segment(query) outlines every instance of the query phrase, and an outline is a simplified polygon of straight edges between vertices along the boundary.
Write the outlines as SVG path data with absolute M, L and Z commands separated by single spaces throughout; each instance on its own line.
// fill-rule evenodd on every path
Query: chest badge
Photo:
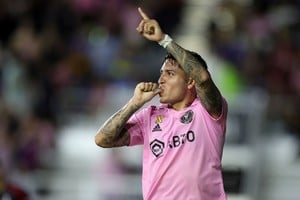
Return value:
M 188 124 L 192 121 L 193 117 L 194 114 L 192 110 L 188 110 L 180 119 L 180 122 L 186 124 Z

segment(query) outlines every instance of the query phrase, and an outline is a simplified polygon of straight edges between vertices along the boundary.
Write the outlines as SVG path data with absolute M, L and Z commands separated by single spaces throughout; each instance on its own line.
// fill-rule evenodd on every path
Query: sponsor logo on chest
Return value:
M 161 137 L 157 136 L 157 138 L 153 138 L 150 142 L 150 148 L 152 152 L 155 157 L 158 157 L 163 154 L 163 152 L 167 149 L 165 148 L 173 149 L 177 149 L 185 145 L 187 145 L 194 142 L 196 138 L 194 131 L 190 130 L 186 131 L 188 132 L 180 133 L 176 134 L 170 137 L 168 137 L 168 141 L 164 141 Z M 194 112 L 191 110 L 189 110 L 183 114 L 179 119 L 179 123 L 186 124 L 188 124 L 192 122 L 194 116 Z M 162 131 L 163 117 L 162 115 L 158 115 L 156 118 L 155 122 L 152 129 L 152 132 L 155 132 Z M 180 132 L 180 130 L 172 130 L 174 132 Z M 170 126 L 171 129 L 175 126 Z M 168 130 L 163 130 L 166 131 Z

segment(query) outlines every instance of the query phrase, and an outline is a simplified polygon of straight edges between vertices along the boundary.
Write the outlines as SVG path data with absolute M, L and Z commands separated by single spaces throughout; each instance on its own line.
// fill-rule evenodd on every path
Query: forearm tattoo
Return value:
M 174 42 L 171 42 L 167 47 L 167 51 L 172 54 L 177 61 L 186 73 L 190 77 L 195 80 L 196 84 L 196 91 L 198 96 L 201 100 L 204 105 L 209 112 L 215 114 L 220 114 L 222 110 L 222 97 L 218 89 L 210 77 L 208 80 L 206 76 L 210 76 L 209 73 L 205 67 L 201 65 L 197 59 L 189 52 Z
M 127 104 L 125 106 L 118 111 L 106 121 L 100 129 L 98 134 L 102 134 L 103 137 L 103 141 L 102 141 L 105 146 L 111 147 L 124 146 L 129 144 L 129 135 L 125 129 L 124 127 L 129 118 L 133 115 L 132 114 L 136 112 L 139 108 L 138 106 L 135 106 Z

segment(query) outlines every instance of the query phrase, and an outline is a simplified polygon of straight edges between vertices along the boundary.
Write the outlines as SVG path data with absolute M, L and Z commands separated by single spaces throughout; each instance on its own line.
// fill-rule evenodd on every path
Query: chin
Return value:
M 162 97 L 160 97 L 159 100 L 160 103 L 164 103 L 164 99 L 163 101 Z
M 159 101 L 161 103 L 166 104 L 164 103 L 169 103 L 169 102 L 162 98 L 160 98 Z

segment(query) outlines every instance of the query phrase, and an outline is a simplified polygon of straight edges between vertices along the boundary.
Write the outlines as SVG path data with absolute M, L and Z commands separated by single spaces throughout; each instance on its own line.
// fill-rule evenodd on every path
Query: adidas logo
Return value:
M 152 130 L 152 132 L 161 131 L 162 131 L 162 130 L 159 125 L 160 124 L 156 124 L 156 125 Z

